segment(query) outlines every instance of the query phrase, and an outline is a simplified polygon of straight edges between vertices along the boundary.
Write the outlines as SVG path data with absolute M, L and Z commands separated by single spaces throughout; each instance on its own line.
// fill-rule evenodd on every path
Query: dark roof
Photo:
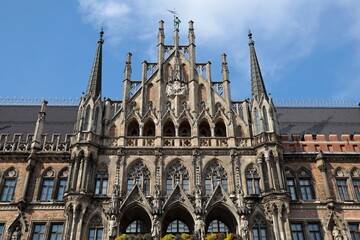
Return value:
M 37 117 L 40 110 L 41 106 L 0 106 L 0 134 L 9 134 L 9 141 L 16 134 L 20 133 L 24 134 L 22 139 L 25 139 L 28 134 L 32 134 L 34 133 Z M 46 106 L 46 118 L 43 133 L 48 135 L 50 137 L 54 134 L 62 134 L 61 138 L 64 139 L 66 134 L 73 134 L 74 125 L 76 118 L 78 106 Z
M 313 134 L 338 134 L 336 135 L 347 134 L 360 133 L 360 108 L 306 108 L 284 107 L 277 107 L 277 113 L 281 134 L 290 135 L 294 134 L 297 135 L 302 135 L 306 133 Z
M 310 108 L 288 107 L 277 107 L 277 114 L 280 127 L 280 133 L 286 135 L 302 135 L 306 133 L 313 134 L 338 134 L 336 135 L 360 133 L 360 108 Z M 0 134 L 8 133 L 11 140 L 14 134 L 23 133 L 25 138 L 28 134 L 33 134 L 40 106 L 8 106 L 4 105 L 0 107 Z M 47 114 L 43 133 L 50 137 L 54 134 L 61 134 L 63 139 L 67 133 L 72 135 L 77 113 L 78 106 L 47 106 L 46 111 Z

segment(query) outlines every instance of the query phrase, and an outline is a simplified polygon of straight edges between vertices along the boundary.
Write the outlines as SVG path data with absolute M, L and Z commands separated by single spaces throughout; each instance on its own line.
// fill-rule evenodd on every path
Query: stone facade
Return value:
M 189 22 L 188 45 L 179 45 L 179 28 L 174 28 L 174 44 L 165 46 L 163 24 L 160 20 L 158 38 L 158 59 L 156 63 L 142 62 L 142 81 L 131 80 L 131 52 L 127 56 L 124 76 L 123 101 L 101 99 L 103 31 L 101 32 L 87 90 L 80 100 L 73 131 L 50 135 L 43 129 L 48 118 L 47 102 L 43 102 L 33 132 L 10 134 L 2 130 L 0 138 L 0 232 L 0 239 L 113 239 L 122 234 L 150 234 L 156 240 L 167 234 L 185 232 L 196 235 L 200 239 L 212 232 L 230 232 L 238 234 L 240 239 L 274 239 L 278 240 L 295 239 L 358 239 L 360 219 L 360 135 L 352 132 L 341 136 L 320 134 L 288 137 L 280 128 L 277 110 L 265 87 L 251 34 L 249 38 L 251 73 L 251 100 L 233 101 L 231 97 L 229 73 L 225 54 L 222 55 L 222 81 L 213 81 L 211 75 L 211 63 L 197 63 L 193 21 Z

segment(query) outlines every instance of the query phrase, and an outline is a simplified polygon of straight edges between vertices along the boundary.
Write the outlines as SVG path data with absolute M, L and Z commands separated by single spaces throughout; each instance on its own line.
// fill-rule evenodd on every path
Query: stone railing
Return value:
M 31 150 L 31 146 L 33 139 L 33 135 L 30 134 L 26 136 L 23 134 L 15 134 L 11 136 L 8 134 L 0 134 L 0 151 L 7 152 L 25 152 Z M 42 135 L 40 145 L 41 147 L 40 151 L 49 152 L 64 152 L 70 150 L 70 144 L 72 135 L 67 135 L 63 138 L 60 134 L 54 134 L 50 137 L 47 135 Z

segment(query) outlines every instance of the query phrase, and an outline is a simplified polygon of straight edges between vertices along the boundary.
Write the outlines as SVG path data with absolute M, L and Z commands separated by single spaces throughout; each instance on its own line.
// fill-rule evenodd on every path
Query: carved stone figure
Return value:
M 199 216 L 197 216 L 197 218 L 195 222 L 195 231 L 198 238 L 198 239 L 203 240 L 205 237 L 205 224 L 201 217 Z
M 196 187 L 195 194 L 195 211 L 198 215 L 199 214 L 202 212 L 202 205 L 201 190 L 201 186 L 197 185 Z
M 240 226 L 241 228 L 241 236 L 243 240 L 248 239 L 249 230 L 249 226 L 247 225 L 249 225 L 248 221 L 244 215 L 242 215 L 241 220 Z
M 159 185 L 155 185 L 155 189 L 154 198 L 152 202 L 153 204 L 153 213 L 156 214 L 160 214 L 161 212 L 161 204 L 160 193 L 160 189 Z
M 246 207 L 245 205 L 244 194 L 243 190 L 241 186 L 237 186 L 237 206 L 242 213 L 244 211 Z
M 109 221 L 108 235 L 109 237 L 113 237 L 116 236 L 116 231 L 117 223 L 116 218 L 113 214 L 113 217 L 112 215 Z
M 175 17 L 174 20 L 174 30 L 178 30 L 179 29 L 179 25 L 181 22 L 179 18 L 177 17 Z
M 153 218 L 153 223 L 151 231 L 152 237 L 155 239 L 159 239 L 160 233 L 160 223 L 157 215 L 156 214 Z
M 16 228 L 11 234 L 8 238 L 8 240 L 20 240 L 21 238 L 21 234 L 22 236 L 21 230 L 19 226 L 16 227 Z
M 334 240 L 343 240 L 343 237 L 341 232 L 340 229 L 339 230 L 337 226 L 334 226 L 332 233 L 333 237 Z

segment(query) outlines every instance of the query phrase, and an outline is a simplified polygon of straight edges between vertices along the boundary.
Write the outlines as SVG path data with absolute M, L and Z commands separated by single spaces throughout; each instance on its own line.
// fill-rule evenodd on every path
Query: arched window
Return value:
M 139 124 L 136 119 L 133 119 L 129 124 L 127 130 L 127 136 L 139 136 Z
M 190 137 L 191 135 L 191 128 L 189 122 L 186 120 L 184 120 L 184 122 L 183 120 L 179 126 L 179 136 L 184 137 Z
M 295 175 L 290 169 L 287 169 L 285 172 L 287 182 L 287 186 L 291 196 L 291 200 L 296 200 L 298 199 L 297 194 L 296 180 Z
M 350 197 L 348 187 L 348 177 L 343 169 L 337 169 L 335 173 L 337 189 L 338 189 L 339 197 L 341 201 L 351 200 L 350 199 Z
M 202 137 L 209 137 L 211 136 L 211 132 L 209 123 L 204 119 L 199 125 L 199 136 Z
M 258 110 L 257 109 L 257 108 L 254 109 L 254 113 L 255 123 L 256 125 L 254 129 L 255 129 L 255 135 L 258 134 L 262 133 L 261 132 L 261 124 Z
M 269 131 L 269 125 L 267 111 L 264 105 L 262 109 L 263 111 L 263 117 L 264 129 L 265 131 Z
M 100 216 L 95 216 L 92 220 L 89 226 L 89 240 L 100 240 L 102 239 L 103 231 L 103 225 L 102 220 Z
M 98 131 L 97 130 L 98 123 L 99 117 L 99 107 L 97 107 L 95 111 L 94 124 L 94 132 Z
M 256 240 L 267 240 L 267 230 L 266 221 L 260 216 L 256 216 L 254 220 L 253 226 L 252 227 L 253 239 Z
M 229 232 L 229 228 L 221 221 L 218 219 L 216 219 L 212 221 L 209 225 L 207 232 L 210 233 L 225 233 Z
M 175 127 L 172 121 L 170 119 L 168 120 L 167 120 L 163 127 L 163 135 L 169 137 L 174 137 L 175 135 Z
M 212 162 L 206 169 L 206 173 L 205 171 L 206 176 L 205 181 L 205 190 L 206 194 L 211 194 L 211 193 L 219 183 L 223 188 L 226 192 L 228 190 L 227 183 L 227 174 L 225 170 L 219 163 L 215 162 Z
M 167 172 L 166 187 L 166 193 L 169 195 L 178 183 L 183 189 L 185 193 L 187 193 L 189 189 L 189 177 L 188 172 L 185 166 L 184 166 L 179 162 L 177 162 L 170 166 Z
M 356 199 L 359 201 L 360 201 L 360 170 L 356 168 L 357 169 L 354 169 L 351 173 L 352 181 L 354 189 Z
M 95 194 L 98 195 L 106 195 L 107 193 L 108 177 L 108 173 L 107 168 L 103 167 L 102 167 L 98 169 L 96 174 L 95 177 Z
M 67 183 L 69 174 L 69 170 L 67 168 L 63 170 L 62 170 L 59 175 L 58 186 L 57 184 L 56 200 L 63 200 L 63 197 Z
M 312 179 L 311 175 L 308 170 L 302 169 L 298 172 L 299 184 L 300 195 L 302 200 L 312 200 L 315 198 L 313 190 L 311 181 Z
M 11 201 L 13 198 L 15 188 L 17 177 L 17 172 L 15 171 L 16 170 L 12 168 L 10 169 L 4 173 L 1 188 L 1 201 Z
M 147 136 L 155 136 L 155 126 L 154 122 L 150 119 L 145 123 L 144 128 L 144 134 L 142 135 Z
M 185 223 L 178 219 L 171 221 L 167 228 L 166 233 L 169 234 L 173 234 L 190 233 L 189 228 Z
M 253 164 L 252 164 L 247 168 L 246 173 L 246 180 L 248 195 L 255 194 L 260 194 L 260 186 L 259 188 L 260 177 L 257 170 Z
M 90 119 L 91 113 L 90 115 L 91 111 L 89 104 L 86 109 L 85 116 L 84 126 L 83 130 L 85 131 L 89 130 L 90 124 Z
M 147 233 L 148 230 L 147 230 L 146 226 L 143 221 L 139 220 L 141 219 L 136 219 L 127 226 L 126 231 L 127 234 L 142 234 Z
M 53 199 L 52 195 L 53 195 L 54 182 L 55 178 L 55 172 L 51 169 L 49 169 L 43 173 L 42 180 L 40 195 L 40 200 L 43 201 L 49 201 Z
M 215 136 L 218 137 L 226 137 L 226 127 L 223 120 L 222 119 L 218 121 L 215 125 Z
M 144 193 L 147 196 L 150 192 L 150 172 L 146 165 L 145 165 L 141 162 L 139 162 L 135 164 L 134 165 L 128 174 L 127 187 L 127 191 L 129 194 L 135 184 L 137 184 Z

